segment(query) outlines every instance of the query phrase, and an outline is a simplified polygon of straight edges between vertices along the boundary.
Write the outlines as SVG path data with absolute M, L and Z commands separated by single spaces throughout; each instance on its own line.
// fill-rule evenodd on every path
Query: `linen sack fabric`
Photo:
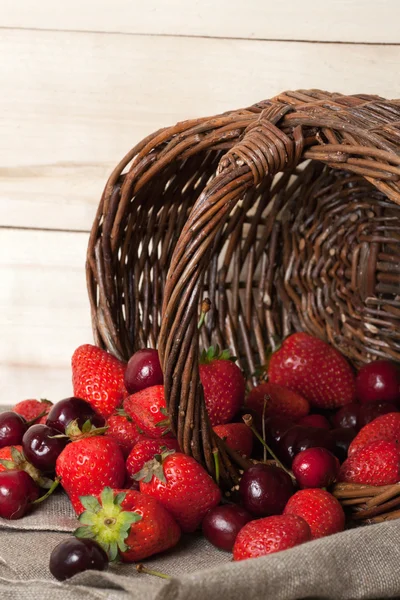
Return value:
M 108 571 L 82 573 L 63 583 L 57 582 L 48 571 L 49 557 L 52 549 L 75 529 L 78 523 L 66 495 L 60 491 L 29 515 L 17 521 L 0 520 L 0 600 L 89 600 L 93 599 L 122 600 L 241 600 L 271 599 L 276 600 L 321 599 L 335 600 L 365 598 L 369 599 L 400 598 L 400 520 L 351 530 L 299 546 L 290 550 L 256 559 L 233 563 L 230 554 L 216 549 L 198 534 L 184 536 L 178 546 L 170 552 L 143 561 L 148 567 L 170 574 L 172 579 L 167 581 L 136 572 L 135 565 L 127 564 L 111 565 Z

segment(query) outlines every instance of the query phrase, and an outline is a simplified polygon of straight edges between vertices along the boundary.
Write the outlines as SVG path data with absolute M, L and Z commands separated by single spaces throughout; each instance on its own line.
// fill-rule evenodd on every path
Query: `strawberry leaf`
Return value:
M 6 468 L 8 470 L 14 470 L 16 467 L 15 463 L 12 461 L 4 459 L 0 459 L 0 464 Z
M 109 554 L 108 554 L 110 562 L 115 562 L 118 556 L 118 546 L 117 542 L 114 541 L 110 543 L 109 548 Z
M 125 492 L 121 492 L 116 495 L 114 499 L 114 504 L 120 506 L 125 498 L 126 498 L 126 494 Z
M 84 526 L 82 527 L 78 527 L 73 533 L 74 536 L 80 538 L 89 538 L 93 539 L 97 536 L 96 535 L 90 528 L 91 527 Z
M 86 420 L 82 426 L 82 433 L 88 433 L 92 428 L 92 424 L 90 420 Z
M 101 503 L 104 509 L 107 509 L 111 508 L 114 504 L 114 496 L 112 488 L 108 486 L 107 486 L 105 487 L 104 487 L 101 493 Z
M 85 496 L 82 496 L 79 498 L 82 504 L 86 510 L 91 511 L 97 514 L 101 508 L 101 506 L 96 497 L 89 495 Z

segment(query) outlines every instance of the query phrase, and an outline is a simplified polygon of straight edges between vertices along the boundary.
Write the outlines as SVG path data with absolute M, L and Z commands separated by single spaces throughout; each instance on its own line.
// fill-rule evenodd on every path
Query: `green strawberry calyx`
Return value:
M 49 437 L 54 438 L 67 438 L 74 442 L 83 439 L 90 437 L 98 436 L 104 434 L 107 430 L 109 426 L 100 427 L 96 427 L 92 424 L 90 420 L 85 421 L 81 429 L 78 424 L 78 420 L 77 419 L 70 422 L 67 426 L 65 430 L 65 434 L 59 434 Z
M 160 481 L 165 484 L 167 483 L 164 470 L 163 464 L 167 457 L 175 453 L 175 450 L 169 450 L 165 449 L 161 454 L 156 454 L 154 458 L 145 463 L 142 469 L 137 473 L 132 476 L 135 481 L 142 481 L 145 483 L 149 483 L 154 476 Z
M 126 511 L 122 509 L 122 504 L 127 494 L 123 492 L 117 494 L 109 487 L 105 487 L 101 493 L 100 497 L 100 501 L 94 496 L 83 496 L 79 498 L 85 510 L 78 518 L 81 524 L 74 532 L 74 535 L 79 538 L 89 538 L 94 540 L 104 549 L 110 561 L 115 561 L 119 558 L 119 553 L 128 551 L 129 547 L 125 542 L 131 530 L 131 526 L 143 519 L 141 515 L 133 511 Z
M 26 460 L 24 454 L 14 447 L 11 447 L 10 454 L 11 452 L 11 460 L 5 459 L 0 459 L 0 463 L 8 470 L 23 470 L 27 472 L 35 482 L 42 488 L 47 489 L 51 489 L 54 483 L 53 480 L 43 476 L 39 470 Z
M 163 407 L 160 408 L 160 412 L 164 417 L 165 415 L 165 419 L 162 420 L 155 424 L 155 427 L 164 428 L 163 433 L 162 431 L 162 436 L 164 436 L 171 432 L 170 422 L 167 409 Z
M 236 362 L 237 358 L 234 356 L 232 356 L 229 349 L 221 350 L 218 344 L 215 346 L 211 346 L 207 350 L 203 349 L 200 358 L 200 364 L 210 364 L 216 360 L 225 360 L 233 362 Z

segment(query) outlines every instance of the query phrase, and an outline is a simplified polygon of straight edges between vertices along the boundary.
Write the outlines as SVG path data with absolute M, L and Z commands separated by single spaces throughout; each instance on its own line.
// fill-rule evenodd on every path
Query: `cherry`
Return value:
M 273 449 L 278 447 L 280 441 L 284 434 L 293 427 L 294 427 L 294 423 L 290 420 L 283 416 L 277 416 L 271 417 L 265 421 L 266 431 L 266 441 Z
M 331 427 L 329 422 L 327 418 L 320 414 L 310 414 L 301 418 L 297 423 L 302 426 L 309 427 L 319 428 L 329 430 Z
M 267 464 L 256 464 L 245 471 L 239 485 L 239 494 L 244 508 L 256 517 L 263 517 L 282 513 L 287 501 L 294 492 L 293 484 L 289 475 L 279 467 Z
M 50 473 L 54 471 L 57 458 L 68 442 L 68 438 L 55 438 L 54 436 L 60 435 L 60 431 L 43 424 L 38 424 L 30 427 L 23 436 L 22 443 L 23 452 L 27 460 L 38 469 L 44 473 Z
M 148 348 L 145 348 L 137 351 L 130 359 L 128 362 L 125 373 L 125 387 L 130 394 L 133 394 L 143 389 L 157 385 L 163 385 L 163 375 L 157 350 Z
M 0 414 L 0 448 L 7 446 L 20 445 L 24 434 L 28 426 L 26 420 L 20 415 L 12 411 L 7 411 Z
M 233 546 L 237 535 L 240 530 L 245 524 L 253 519 L 249 512 L 237 505 L 225 504 L 216 507 L 210 510 L 203 519 L 202 526 L 203 533 L 207 540 L 217 547 L 223 550 L 232 551 Z
M 335 428 L 358 428 L 358 421 L 360 409 L 360 405 L 355 403 L 351 403 L 346 405 L 341 408 L 333 415 L 332 419 L 332 423 Z
M 106 421 L 83 399 L 75 397 L 69 397 L 58 402 L 54 405 L 47 416 L 46 425 L 55 429 L 62 433 L 65 433 L 66 428 L 72 421 L 77 420 L 79 428 L 82 428 L 83 424 L 88 420 L 96 427 L 103 427 Z
M 356 393 L 357 397 L 361 403 L 376 402 L 398 402 L 400 399 L 400 369 L 396 364 L 388 360 L 378 360 L 363 366 L 359 371 L 356 378 Z
M 356 428 L 340 428 L 334 429 L 330 431 L 330 436 L 334 443 L 334 453 L 341 463 L 347 458 L 348 450 L 350 444 L 357 434 Z
M 28 473 L 22 470 L 12 470 L 0 472 L 0 517 L 8 519 L 17 519 L 22 517 L 30 507 L 31 503 L 39 497 L 39 488 L 35 483 Z
M 87 538 L 80 539 L 72 537 L 58 544 L 53 550 L 50 557 L 49 569 L 53 576 L 60 581 L 66 580 L 78 573 L 88 570 L 97 570 L 102 571 L 108 568 L 108 558 L 106 553 L 100 545 L 94 540 Z
M 298 483 L 301 488 L 316 488 L 327 487 L 334 482 L 339 472 L 340 466 L 339 460 L 329 451 L 325 448 L 318 447 L 314 447 L 301 452 L 295 456 L 292 465 L 292 469 Z
M 372 402 L 370 403 L 361 405 L 359 414 L 358 423 L 358 429 L 360 429 L 373 420 L 381 415 L 386 414 L 392 412 L 398 412 L 399 410 L 397 406 L 392 403 L 387 402 L 377 403 Z
M 303 427 L 299 425 L 291 428 L 283 435 L 279 442 L 277 450 L 278 457 L 288 466 L 291 466 L 294 457 L 300 452 L 312 447 L 323 447 L 331 451 L 334 451 L 334 443 L 329 434 L 326 430 L 319 428 Z

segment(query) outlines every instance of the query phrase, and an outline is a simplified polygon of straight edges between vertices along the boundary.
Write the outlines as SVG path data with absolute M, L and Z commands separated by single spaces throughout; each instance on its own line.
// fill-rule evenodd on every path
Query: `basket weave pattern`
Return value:
M 87 262 L 87 277 L 95 342 L 125 360 L 141 346 L 158 346 L 164 372 L 166 398 L 171 424 L 182 449 L 214 472 L 213 447 L 219 447 L 222 479 L 228 485 L 237 480 L 237 467 L 246 465 L 213 435 L 206 413 L 198 371 L 199 347 L 214 343 L 230 348 L 253 385 L 256 367 L 265 363 L 267 345 L 296 330 L 305 330 L 334 344 L 356 365 L 380 356 L 400 360 L 400 149 L 400 100 L 388 101 L 376 96 L 347 96 L 312 90 L 286 93 L 248 108 L 212 117 L 182 122 L 150 135 L 131 150 L 116 167 L 105 187 L 90 238 Z M 212 307 L 201 333 L 196 330 L 202 298 L 210 297 Z

